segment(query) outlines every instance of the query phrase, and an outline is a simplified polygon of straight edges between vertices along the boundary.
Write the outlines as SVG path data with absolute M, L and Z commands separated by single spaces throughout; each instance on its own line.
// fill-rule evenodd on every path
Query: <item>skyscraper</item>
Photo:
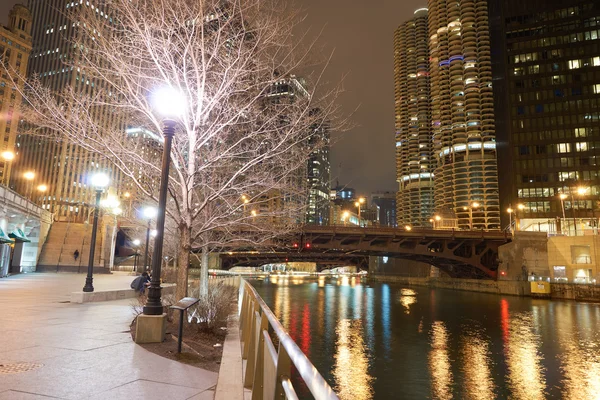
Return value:
M 98 171 L 106 172 L 111 178 L 111 186 L 119 187 L 119 173 L 97 154 L 91 154 L 75 144 L 62 141 L 48 140 L 37 136 L 19 135 L 17 142 L 18 160 L 15 164 L 15 175 L 12 181 L 19 192 L 29 195 L 36 192 L 31 188 L 41 184 L 46 185 L 48 190 L 44 193 L 37 193 L 31 197 L 44 208 L 54 213 L 57 219 L 83 222 L 89 214 L 93 194 L 89 187 L 89 176 Z M 61 91 L 68 85 L 80 91 L 89 93 L 101 83 L 96 80 L 85 76 L 85 72 L 76 67 L 78 54 L 74 44 L 78 28 L 77 24 L 68 18 L 68 13 L 75 8 L 92 6 L 89 2 L 60 0 L 29 0 L 29 7 L 32 13 L 33 31 L 33 48 L 29 64 L 28 73 L 30 77 L 36 76 L 46 85 L 56 91 Z M 119 123 L 108 110 L 94 109 L 97 118 L 107 124 Z M 104 3 L 93 4 L 96 9 L 98 16 L 110 20 Z M 26 180 L 23 175 L 26 171 L 31 173 L 32 180 Z
M 399 187 L 396 200 L 398 225 L 426 226 L 434 211 L 434 194 L 433 173 L 435 166 L 431 136 L 431 121 L 428 34 L 427 23 L 427 9 L 423 8 L 415 11 L 413 18 L 400 25 L 395 31 L 394 40 L 395 125 L 396 135 L 396 160 L 397 180 Z
M 506 210 L 512 207 L 520 221 L 520 229 L 574 234 L 594 227 L 600 214 L 598 201 L 600 193 L 600 3 L 595 0 L 490 0 L 492 44 L 497 51 L 492 54 L 498 138 L 498 160 L 508 173 L 500 175 L 500 197 L 503 214 L 503 226 L 508 225 L 510 217 Z
M 17 75 L 25 76 L 32 45 L 31 32 L 31 15 L 28 9 L 21 5 L 14 5 L 9 14 L 9 25 L 5 27 L 0 26 L 0 62 L 7 68 L 8 72 L 0 66 L 0 116 L 0 134 L 1 142 L 0 151 L 5 157 L 0 157 L 1 181 L 8 186 L 10 181 L 12 161 L 10 156 L 14 156 L 15 144 L 18 127 L 20 106 L 22 101 L 20 91 L 13 85 L 13 80 L 19 82 Z M 22 89 L 22 82 L 20 82 L 20 89 Z
M 307 212 L 306 223 L 310 224 L 325 225 L 329 225 L 330 203 L 329 197 L 330 183 L 329 141 L 329 127 L 326 121 L 320 122 L 322 123 L 314 125 L 315 135 L 311 140 L 311 145 L 315 145 L 320 142 L 316 150 L 311 153 L 309 158 L 307 167 L 308 201 L 308 208 Z M 317 109 L 312 112 L 319 112 Z
M 435 206 L 436 211 L 452 210 L 458 219 L 458 227 L 464 229 L 500 229 L 500 218 L 493 102 L 491 60 L 487 0 L 428 0 L 429 62 L 433 150 L 436 163 L 434 174 Z

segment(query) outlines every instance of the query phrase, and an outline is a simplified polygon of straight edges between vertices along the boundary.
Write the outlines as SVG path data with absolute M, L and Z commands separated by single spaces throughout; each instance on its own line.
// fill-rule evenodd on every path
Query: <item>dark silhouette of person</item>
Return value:
M 80 253 L 79 253 L 78 249 L 76 249 L 73 254 L 75 262 L 76 261 L 77 261 L 78 258 Z

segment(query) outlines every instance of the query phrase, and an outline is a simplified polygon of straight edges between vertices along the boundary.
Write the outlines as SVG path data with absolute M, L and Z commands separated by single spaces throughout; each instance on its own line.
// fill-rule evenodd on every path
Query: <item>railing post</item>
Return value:
M 285 395 L 282 384 L 282 378 L 291 376 L 291 361 L 289 356 L 287 352 L 280 342 L 278 346 L 278 355 L 276 367 L 276 379 L 275 388 L 274 399 L 285 399 Z
M 263 331 L 268 330 L 268 320 L 263 311 L 260 316 L 260 320 L 258 326 L 256 338 L 256 345 L 255 349 L 256 353 L 252 390 L 252 400 L 262 400 L 263 398 L 264 357 L 264 347 L 265 347 Z
M 261 317 L 258 311 L 253 311 L 252 324 L 249 334 L 250 338 L 248 339 L 249 344 L 244 346 L 245 357 L 241 357 L 247 359 L 245 376 L 244 379 L 244 387 L 248 388 L 252 388 L 254 379 L 257 355 L 256 350 L 258 346 L 258 342 L 260 339 L 260 321 Z

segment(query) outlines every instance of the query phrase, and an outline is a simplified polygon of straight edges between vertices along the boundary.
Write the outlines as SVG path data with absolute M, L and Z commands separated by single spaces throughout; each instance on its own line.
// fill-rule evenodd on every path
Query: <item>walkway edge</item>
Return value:
M 240 342 L 239 329 L 239 322 L 237 314 L 233 314 L 228 317 L 227 330 L 227 335 L 224 342 L 221 364 L 219 372 L 214 400 L 244 400 L 243 374 L 243 366 Z

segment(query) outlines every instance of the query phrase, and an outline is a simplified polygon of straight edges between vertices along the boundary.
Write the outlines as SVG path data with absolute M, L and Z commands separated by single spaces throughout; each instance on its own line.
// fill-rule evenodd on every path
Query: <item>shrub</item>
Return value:
M 189 310 L 188 317 L 188 322 L 198 324 L 198 330 L 208 330 L 213 331 L 226 324 L 226 320 L 231 311 L 231 304 L 236 300 L 238 292 L 238 287 L 226 285 L 218 281 L 216 282 L 210 282 L 207 296 L 202 296 L 196 306 Z

